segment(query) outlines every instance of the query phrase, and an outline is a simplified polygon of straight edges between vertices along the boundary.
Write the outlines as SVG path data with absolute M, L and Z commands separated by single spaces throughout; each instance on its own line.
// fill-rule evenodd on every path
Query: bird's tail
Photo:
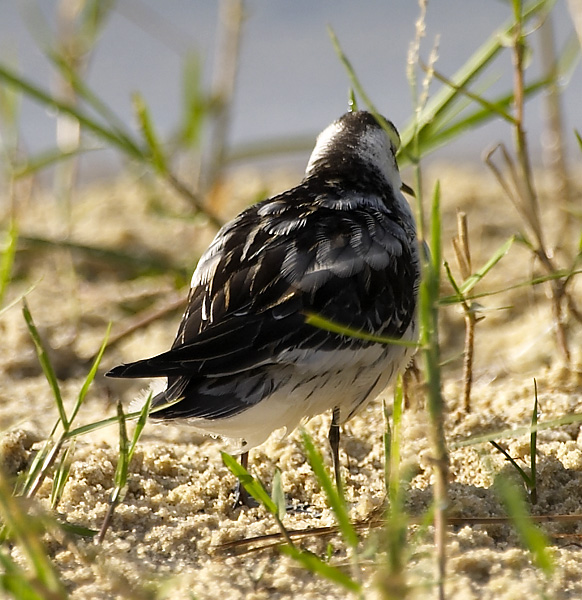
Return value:
M 140 411 L 149 396 L 153 396 L 151 401 L 149 416 L 153 419 L 160 419 L 175 418 L 175 405 L 180 403 L 183 398 L 183 393 L 188 381 L 186 378 L 173 378 L 166 384 L 159 382 L 155 382 L 143 391 L 140 395 L 131 402 L 130 407 L 130 411 Z
M 119 365 L 106 372 L 104 376 L 115 378 L 150 378 L 167 376 L 167 374 L 162 372 L 157 371 L 151 359 L 144 359 L 132 363 Z

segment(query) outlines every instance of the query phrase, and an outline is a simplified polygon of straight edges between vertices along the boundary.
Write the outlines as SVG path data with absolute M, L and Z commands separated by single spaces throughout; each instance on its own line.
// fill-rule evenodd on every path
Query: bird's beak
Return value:
M 405 183 L 402 183 L 401 186 L 400 190 L 409 195 L 413 197 L 415 197 L 415 193 L 413 189 Z

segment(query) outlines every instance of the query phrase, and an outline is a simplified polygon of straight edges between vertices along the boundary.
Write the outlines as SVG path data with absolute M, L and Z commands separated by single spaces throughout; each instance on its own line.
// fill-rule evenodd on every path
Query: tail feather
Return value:
M 105 376 L 115 378 L 143 378 L 164 377 L 168 374 L 157 369 L 152 363 L 150 359 L 142 360 L 127 364 L 123 364 L 115 367 L 105 373 Z
M 184 399 L 183 392 L 189 380 L 185 378 L 176 378 L 169 382 L 156 381 L 151 383 L 147 388 L 143 389 L 137 397 L 130 403 L 130 410 L 136 412 L 141 411 L 149 396 L 152 396 L 149 415 L 153 419 L 167 419 L 172 417 L 167 414 L 169 409 L 175 404 L 180 403 Z

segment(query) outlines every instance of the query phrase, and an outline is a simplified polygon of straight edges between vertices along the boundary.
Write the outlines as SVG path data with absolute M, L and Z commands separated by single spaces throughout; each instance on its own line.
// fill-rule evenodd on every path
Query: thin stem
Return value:
M 545 137 L 547 141 L 543 146 L 544 160 L 552 172 L 556 190 L 556 198 L 560 198 L 560 213 L 562 220 L 560 236 L 562 246 L 566 244 L 572 221 L 570 206 L 572 195 L 565 152 L 563 129 L 563 114 L 560 89 L 558 81 L 558 61 L 555 50 L 553 21 L 551 12 L 546 18 L 539 31 L 540 49 L 540 58 L 543 71 L 547 74 L 548 84 L 544 95 L 545 115 Z
M 515 125 L 514 129 L 518 161 L 521 171 L 520 190 L 532 212 L 535 222 L 539 224 L 539 206 L 537 196 L 533 184 L 533 175 L 531 165 L 526 133 L 524 127 L 524 63 L 525 43 L 522 33 L 522 25 L 521 14 L 516 17 L 515 36 L 513 47 L 514 79 L 514 100 L 515 114 L 514 121 Z M 543 233 L 541 227 L 536 227 L 536 233 L 539 243 L 543 248 Z M 521 13 L 521 1 L 520 8 Z
M 529 223 L 536 237 L 537 245 L 535 252 L 541 262 L 549 272 L 554 272 L 556 269 L 547 251 L 540 221 L 539 204 L 533 181 L 533 176 L 526 134 L 524 127 L 524 71 L 525 39 L 522 31 L 523 17 L 521 0 L 514 0 L 515 21 L 514 40 L 513 46 L 515 127 L 514 128 L 517 158 L 521 173 L 518 189 L 522 204 L 527 206 L 530 217 Z M 552 300 L 552 308 L 558 345 L 567 363 L 571 360 L 564 324 L 562 302 L 564 295 L 564 288 L 562 282 L 555 280 L 550 285 Z
M 440 354 L 440 347 L 438 331 L 438 302 L 440 282 L 441 248 L 440 187 L 438 181 L 434 193 L 430 222 L 430 248 L 431 256 L 424 259 L 423 266 L 423 274 L 420 291 L 420 311 L 422 325 L 421 334 L 428 394 L 427 403 L 430 422 L 430 431 L 434 479 L 433 491 L 435 506 L 434 517 L 437 579 L 439 600 L 445 600 L 444 584 L 446 576 L 446 548 L 449 462 L 444 429 L 444 404 L 441 387 Z
M 455 282 L 447 266 L 447 271 L 450 280 L 453 284 L 457 293 L 462 300 L 461 305 L 463 309 L 465 321 L 465 336 L 463 370 L 463 405 L 466 413 L 471 412 L 472 366 L 473 366 L 474 348 L 475 325 L 478 320 L 473 306 L 468 303 Z M 472 272 L 467 220 L 466 213 L 458 210 L 457 217 L 457 237 L 453 239 L 453 246 L 459 269 L 464 280 L 466 280 L 471 276 Z
M 216 65 L 212 90 L 212 96 L 217 107 L 215 112 L 213 133 L 211 138 L 210 161 L 207 172 L 207 186 L 212 187 L 219 177 L 225 163 L 227 147 L 227 135 L 229 130 L 232 104 L 239 61 L 241 34 L 244 15 L 243 0 L 220 0 L 220 31 Z
M 196 210 L 205 215 L 214 227 L 219 228 L 224 224 L 223 220 L 208 207 L 204 205 L 198 195 L 196 194 L 186 185 L 171 172 L 167 172 L 164 176 L 165 180 L 179 193 L 184 197 L 189 200 Z
M 463 403 L 465 413 L 471 413 L 471 394 L 473 375 L 472 371 L 474 354 L 474 342 L 476 318 L 475 314 L 471 309 L 465 312 L 465 337 L 464 350 L 463 373 Z

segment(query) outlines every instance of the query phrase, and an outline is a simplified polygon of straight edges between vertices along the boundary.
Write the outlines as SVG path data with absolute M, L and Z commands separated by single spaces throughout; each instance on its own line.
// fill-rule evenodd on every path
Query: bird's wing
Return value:
M 418 283 L 416 248 L 404 226 L 395 220 L 380 198 L 365 201 L 344 200 L 336 194 L 309 195 L 302 186 L 250 208 L 221 230 L 201 260 L 194 274 L 188 307 L 171 350 L 155 357 L 113 369 L 109 374 L 116 377 L 197 376 L 227 376 L 270 364 L 313 362 L 316 354 L 329 360 L 331 351 L 366 345 L 363 341 L 324 331 L 306 323 L 306 313 L 311 312 L 353 328 L 397 338 L 406 331 L 414 313 L 415 287 Z

